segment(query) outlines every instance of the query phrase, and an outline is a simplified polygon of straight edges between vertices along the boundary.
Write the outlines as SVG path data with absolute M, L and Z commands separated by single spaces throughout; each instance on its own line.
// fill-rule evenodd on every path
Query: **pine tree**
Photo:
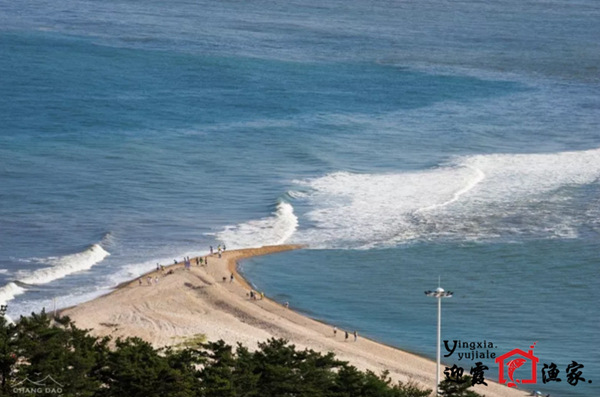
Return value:
M 447 379 L 441 382 L 439 386 L 441 397 L 481 397 L 481 395 L 471 390 L 467 390 L 472 387 L 471 376 L 465 376 L 461 378 L 461 383 Z

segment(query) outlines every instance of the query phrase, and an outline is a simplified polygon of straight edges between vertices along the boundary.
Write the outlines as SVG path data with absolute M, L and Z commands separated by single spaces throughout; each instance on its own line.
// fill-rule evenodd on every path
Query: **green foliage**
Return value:
M 378 376 L 371 372 L 362 372 L 342 361 L 337 360 L 332 353 L 323 354 L 310 350 L 298 350 L 284 340 L 271 339 L 259 345 L 253 353 L 239 343 L 235 349 L 221 341 L 204 343 L 199 346 L 158 349 L 138 338 L 117 339 L 111 349 L 108 338 L 99 339 L 89 335 L 87 330 L 77 329 L 68 317 L 52 319 L 43 312 L 20 320 L 18 324 L 9 324 L 0 316 L 0 369 L 1 383 L 0 396 L 15 395 L 11 387 L 27 378 L 35 381 L 49 375 L 61 385 L 64 396 L 117 397 L 123 396 L 226 397 L 426 397 L 431 390 L 422 390 L 412 384 L 393 384 L 387 373 Z
M 8 395 L 10 387 L 10 377 L 15 368 L 17 360 L 15 341 L 16 337 L 16 328 L 13 324 L 8 324 L 4 317 L 0 317 L 0 374 L 1 378 L 0 383 L 0 395 Z
M 232 347 L 221 341 L 205 344 L 206 351 L 205 355 L 208 359 L 208 363 L 201 373 L 203 395 L 209 397 L 221 397 L 235 396 L 233 382 L 233 375 L 235 360 Z
M 284 340 L 269 339 L 266 343 L 259 344 L 259 349 L 254 354 L 255 372 L 260 374 L 257 387 L 260 396 L 313 396 L 317 397 L 326 395 L 328 386 L 333 384 L 335 374 L 332 369 L 339 367 L 342 363 L 334 358 L 333 354 L 322 355 L 312 350 L 297 351 L 294 345 L 290 345 Z
M 41 374 L 50 376 L 57 382 L 62 385 L 63 393 L 81 396 L 92 396 L 101 383 L 93 374 L 98 368 L 98 364 L 102 362 L 107 348 L 108 339 L 98 339 L 88 335 L 87 331 L 76 328 L 68 317 L 58 319 L 53 325 L 50 317 L 43 312 L 39 314 L 34 314 L 30 317 L 23 317 L 15 327 L 15 333 L 11 342 L 12 351 L 19 359 L 13 368 L 17 379 L 39 379 Z
M 481 397 L 481 395 L 473 391 L 468 389 L 472 387 L 472 378 L 469 376 L 463 376 L 461 380 L 464 382 L 460 383 L 447 379 L 441 382 L 439 386 L 440 392 L 441 397 Z
M 345 365 L 339 372 L 336 380 L 337 388 L 337 392 L 336 396 L 352 397 L 356 396 L 369 397 L 426 397 L 430 395 L 431 390 L 423 390 L 412 383 L 405 384 L 401 382 L 393 386 L 387 371 L 379 376 L 369 370 L 365 373 L 361 372 L 352 366 Z
M 193 395 L 192 391 L 198 386 L 194 371 L 190 368 L 189 364 L 194 362 L 194 356 L 177 353 L 168 350 L 166 355 L 162 355 L 148 343 L 138 338 L 129 338 L 125 340 L 118 339 L 114 350 L 108 352 L 104 367 L 98 373 L 104 387 L 98 391 L 97 396 L 141 396 L 155 397 L 168 395 L 183 397 Z M 175 362 L 175 358 L 179 358 L 186 361 Z
M 279 397 L 293 396 L 302 397 L 427 397 L 432 390 L 422 390 L 413 384 L 393 384 L 387 373 L 378 376 L 371 372 L 362 372 L 342 361 L 337 360 L 332 353 L 323 354 L 310 350 L 300 351 L 282 339 L 272 339 L 258 345 L 259 349 L 252 353 L 239 344 L 235 356 L 232 349 L 221 341 L 204 345 L 210 364 L 203 370 L 201 378 L 204 384 L 203 392 L 208 396 Z
M 245 347 L 238 343 L 237 350 L 237 358 L 235 367 L 232 374 L 232 381 L 235 391 L 235 396 L 242 397 L 256 397 L 260 396 L 258 389 L 259 381 L 261 376 L 256 364 L 256 361 L 253 354 Z

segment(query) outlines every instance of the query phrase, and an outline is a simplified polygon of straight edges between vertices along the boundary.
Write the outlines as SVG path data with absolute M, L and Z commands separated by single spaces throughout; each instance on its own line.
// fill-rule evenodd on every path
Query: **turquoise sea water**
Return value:
M 562 372 L 573 359 L 584 365 L 582 376 L 593 381 L 572 386 L 565 381 L 531 386 L 558 396 L 600 395 L 598 267 L 600 147 L 600 7 L 593 1 L 486 1 L 306 2 L 261 1 L 251 2 L 58 2 L 0 3 L 0 297 L 13 317 L 46 307 L 70 305 L 104 293 L 119 282 L 185 255 L 197 255 L 222 242 L 231 248 L 288 242 L 308 244 L 309 249 L 245 261 L 242 270 L 257 288 L 317 318 L 432 358 L 435 353 L 435 303 L 422 292 L 437 287 L 438 278 L 456 296 L 444 302 L 443 339 L 494 342 L 497 355 L 533 344 L 541 364 L 555 362 Z M 497 365 L 486 359 L 490 378 L 497 378 Z

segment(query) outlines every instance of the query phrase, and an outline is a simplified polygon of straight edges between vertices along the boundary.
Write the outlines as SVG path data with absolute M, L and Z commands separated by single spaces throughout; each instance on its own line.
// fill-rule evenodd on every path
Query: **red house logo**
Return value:
M 537 383 L 537 370 L 536 370 L 539 359 L 533 355 L 533 349 L 537 342 L 530 346 L 530 351 L 526 352 L 519 349 L 515 349 L 503 355 L 496 358 L 495 362 L 499 364 L 499 384 L 504 384 L 508 381 L 505 377 L 505 366 L 506 366 L 508 375 L 510 382 L 506 385 L 509 387 L 516 387 L 517 383 L 524 384 Z M 531 377 L 528 379 L 514 379 L 514 373 L 516 369 L 522 367 L 529 360 L 531 367 Z

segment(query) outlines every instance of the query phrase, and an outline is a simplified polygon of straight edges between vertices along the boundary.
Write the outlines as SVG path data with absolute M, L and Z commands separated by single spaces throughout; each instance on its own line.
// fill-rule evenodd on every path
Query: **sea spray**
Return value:
M 0 303 L 3 304 L 15 298 L 15 296 L 19 295 L 25 292 L 26 290 L 18 285 L 14 282 L 9 282 L 8 284 L 0 288 Z
M 272 216 L 257 220 L 254 220 L 234 226 L 227 227 L 222 231 L 216 234 L 217 240 L 221 241 L 229 248 L 249 248 L 258 247 L 266 245 L 275 245 L 282 244 L 288 240 L 294 233 L 298 226 L 298 219 L 294 213 L 293 206 L 285 201 L 280 201 Z
M 50 266 L 31 271 L 20 272 L 20 276 L 17 281 L 23 284 L 36 285 L 45 284 L 76 272 L 89 269 L 96 264 L 100 262 L 110 254 L 98 244 L 93 244 L 85 250 L 81 252 L 60 257 L 51 257 L 37 260 L 36 262 Z M 17 295 L 24 293 L 27 289 L 23 286 L 18 285 L 14 282 L 10 282 L 0 289 L 0 302 L 5 303 L 11 300 Z

